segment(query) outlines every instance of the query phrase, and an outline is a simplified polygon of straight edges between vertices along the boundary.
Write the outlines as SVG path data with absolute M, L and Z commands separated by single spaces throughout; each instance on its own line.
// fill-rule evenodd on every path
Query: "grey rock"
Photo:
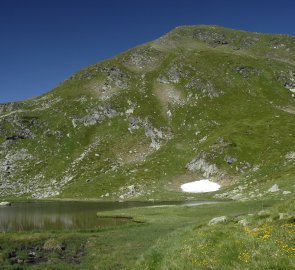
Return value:
M 269 187 L 268 192 L 274 193 L 280 191 L 280 190 L 277 184 L 275 184 L 270 188 Z
M 243 76 L 245 78 L 246 78 L 252 75 L 260 73 L 258 71 L 251 67 L 247 66 L 238 66 L 234 68 L 234 71 L 239 74 Z
M 221 223 L 225 223 L 227 221 L 227 217 L 225 216 L 219 216 L 221 217 L 216 217 L 212 219 L 208 222 L 208 225 L 213 225 Z
M 223 159 L 230 165 L 237 161 L 237 158 L 231 156 L 227 156 Z
M 118 67 L 112 66 L 108 66 L 100 64 L 95 64 L 85 70 L 82 71 L 73 76 L 75 77 L 76 76 L 80 79 L 90 79 L 100 73 L 105 75 L 106 76 L 105 85 L 107 85 L 111 84 L 120 88 L 125 89 L 128 87 L 128 82 L 129 76 L 120 69 Z
M 285 155 L 285 159 L 289 160 L 294 159 L 295 159 L 295 151 L 291 151 L 293 152 L 289 152 Z
M 242 47 L 249 47 L 254 45 L 260 41 L 260 38 L 258 37 L 249 36 L 245 37 L 241 39 L 241 43 Z
M 186 83 L 184 87 L 189 90 L 194 90 L 196 93 L 206 97 L 213 98 L 219 97 L 221 91 L 217 90 L 214 85 L 211 81 L 205 81 L 198 78 L 193 78 L 187 84 Z
M 242 225 L 243 226 L 248 226 L 249 224 L 249 222 L 245 219 L 241 219 L 243 220 L 239 220 L 238 224 Z
M 95 125 L 98 123 L 100 123 L 107 119 L 111 119 L 119 115 L 119 113 L 110 106 L 108 105 L 104 105 L 106 106 L 99 106 L 96 108 L 90 110 L 88 115 L 84 116 L 84 117 L 72 119 L 73 126 L 76 127 L 78 123 L 79 124 L 83 124 L 85 126 L 90 126 Z
M 127 187 L 128 191 L 129 194 L 132 195 L 136 194 L 136 190 L 135 185 L 131 185 Z
M 220 45 L 226 45 L 233 42 L 234 40 L 223 33 L 220 33 L 218 32 L 214 29 L 196 29 L 193 34 L 193 37 L 202 41 L 214 47 Z
M 218 171 L 218 169 L 216 165 L 215 164 L 211 164 L 205 160 L 206 156 L 206 155 L 204 152 L 196 157 L 186 165 L 186 167 L 189 171 L 196 172 L 194 171 L 199 171 L 203 172 L 203 176 L 207 178 L 217 173 Z
M 290 70 L 287 72 L 281 71 L 281 72 L 277 74 L 277 79 L 285 88 L 290 90 L 295 88 L 295 76 L 293 71 L 291 70 Z
M 158 82 L 166 84 L 173 83 L 179 83 L 184 74 L 183 73 L 182 68 L 176 65 L 177 64 L 172 64 L 170 68 L 166 74 L 165 75 L 161 74 L 157 79 Z
M 3 201 L 5 202 L 0 202 L 0 206 L 11 206 L 11 203 L 9 202 Z
M 147 118 L 143 119 L 142 119 L 138 117 L 133 117 L 133 116 L 129 118 L 129 126 L 128 130 L 132 133 L 134 129 L 135 130 L 140 128 L 144 128 L 145 136 L 151 140 L 151 142 L 150 147 L 155 150 L 158 150 L 161 146 L 162 142 L 170 137 L 169 134 L 169 130 L 155 128 Z
M 149 67 L 150 66 L 155 65 L 160 61 L 161 61 L 163 57 L 163 53 L 156 49 L 149 47 L 145 48 L 141 48 L 137 49 L 132 53 L 126 57 L 123 58 L 122 62 L 128 65 L 132 65 L 141 68 Z

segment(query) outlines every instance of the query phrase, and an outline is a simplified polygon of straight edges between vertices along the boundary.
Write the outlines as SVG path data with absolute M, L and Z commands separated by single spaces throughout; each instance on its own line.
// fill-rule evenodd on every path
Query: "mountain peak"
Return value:
M 259 190 L 269 190 L 268 175 L 274 168 L 287 177 L 288 170 L 293 170 L 290 160 L 294 155 L 294 130 L 293 126 L 295 106 L 295 47 L 294 38 L 279 35 L 267 35 L 233 30 L 217 26 L 200 26 L 179 26 L 159 39 L 131 49 L 115 57 L 85 68 L 45 95 L 15 104 L 0 105 L 0 178 L 2 185 L 1 197 L 10 196 L 41 198 L 49 197 L 70 198 L 106 198 L 116 200 L 126 200 L 139 198 L 150 199 L 172 199 L 187 198 L 179 189 L 182 182 L 206 178 L 213 179 L 223 187 L 238 183 L 242 186 L 239 194 L 220 191 L 219 197 L 247 199 L 251 196 L 269 196 Z M 259 189 L 247 184 L 250 180 L 259 184 Z M 277 185 L 285 184 L 282 176 Z

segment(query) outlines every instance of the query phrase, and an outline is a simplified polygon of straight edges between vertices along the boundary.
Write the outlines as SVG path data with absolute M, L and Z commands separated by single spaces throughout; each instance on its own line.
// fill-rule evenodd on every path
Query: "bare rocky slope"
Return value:
M 70 77 L 50 92 L 39 97 L 19 102 L 0 105 L 0 197 L 5 198 L 61 198 L 122 200 L 141 199 L 174 199 L 205 196 L 181 193 L 179 186 L 183 183 L 203 178 L 209 178 L 221 184 L 223 189 L 211 194 L 213 197 L 246 200 L 274 196 L 291 196 L 294 191 L 295 155 L 294 133 L 295 101 L 295 37 L 284 35 L 274 35 L 244 32 L 213 26 L 183 26 L 175 29 L 157 40 L 129 50 L 111 59 L 89 66 Z

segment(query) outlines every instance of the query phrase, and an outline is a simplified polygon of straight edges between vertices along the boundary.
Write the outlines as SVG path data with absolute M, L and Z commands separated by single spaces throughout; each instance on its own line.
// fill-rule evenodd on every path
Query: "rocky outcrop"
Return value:
M 257 70 L 252 67 L 246 66 L 238 66 L 234 68 L 234 71 L 239 74 L 243 76 L 245 78 L 247 78 L 252 75 L 257 75 L 260 73 Z
M 141 117 L 133 117 L 133 116 L 129 118 L 129 127 L 128 129 L 131 134 L 134 130 L 140 129 L 138 128 L 143 128 L 145 133 L 145 136 L 151 140 L 151 142 L 150 147 L 155 150 L 159 150 L 161 146 L 162 142 L 163 142 L 171 137 L 169 129 L 165 128 L 158 129 L 154 127 L 153 126 L 150 121 L 147 118 L 143 119 L 139 118 Z
M 189 171 L 194 172 L 198 171 L 202 172 L 204 177 L 208 178 L 213 175 L 217 174 L 218 172 L 217 166 L 214 164 L 210 164 L 210 163 L 206 161 L 206 154 L 202 153 L 196 157 L 186 165 L 186 167 Z
M 106 105 L 107 106 L 98 106 L 97 108 L 89 110 L 89 114 L 83 117 L 79 118 L 73 118 L 72 121 L 73 126 L 75 127 L 80 124 L 82 124 L 85 126 L 91 126 L 100 123 L 106 119 L 111 119 L 119 115 L 119 113 L 110 106 Z
M 291 151 L 293 152 L 289 152 L 285 155 L 285 159 L 287 160 L 291 160 L 295 159 L 295 152 Z
M 130 54 L 124 57 L 123 56 L 122 62 L 127 65 L 130 66 L 134 66 L 140 69 L 146 68 L 150 68 L 154 67 L 162 60 L 164 56 L 162 52 L 154 48 L 150 47 L 146 47 L 142 48 L 139 48 Z
M 198 78 L 194 78 L 186 84 L 185 85 L 184 87 L 188 90 L 192 90 L 195 94 L 206 97 L 212 98 L 219 97 L 221 91 L 217 89 L 211 81 L 205 81 Z
M 289 72 L 283 71 L 279 72 L 278 76 L 277 74 L 277 79 L 281 84 L 283 86 L 287 89 L 289 90 L 291 89 L 295 89 L 295 71 L 291 70 L 287 71 Z
M 193 37 L 196 39 L 200 40 L 214 47 L 216 46 L 225 45 L 232 43 L 234 40 L 234 39 L 228 36 L 225 35 L 227 34 L 221 33 L 219 32 L 214 29 L 196 29 L 193 33 Z
M 107 84 L 113 84 L 120 88 L 126 88 L 127 86 L 127 80 L 129 79 L 129 75 L 128 75 L 119 68 L 115 66 L 106 65 L 100 64 L 95 64 L 79 72 L 73 76 L 71 77 L 73 78 L 77 77 L 80 79 L 91 79 L 99 74 L 103 75 L 106 77 L 105 82 Z

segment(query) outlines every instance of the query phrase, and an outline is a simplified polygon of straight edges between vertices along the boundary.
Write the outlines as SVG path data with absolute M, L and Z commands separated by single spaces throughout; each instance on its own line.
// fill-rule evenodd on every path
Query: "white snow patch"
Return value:
M 195 193 L 210 192 L 216 191 L 220 189 L 220 185 L 216 183 L 206 179 L 202 179 L 202 180 L 186 183 L 182 185 L 181 186 L 182 191 L 185 192 Z

